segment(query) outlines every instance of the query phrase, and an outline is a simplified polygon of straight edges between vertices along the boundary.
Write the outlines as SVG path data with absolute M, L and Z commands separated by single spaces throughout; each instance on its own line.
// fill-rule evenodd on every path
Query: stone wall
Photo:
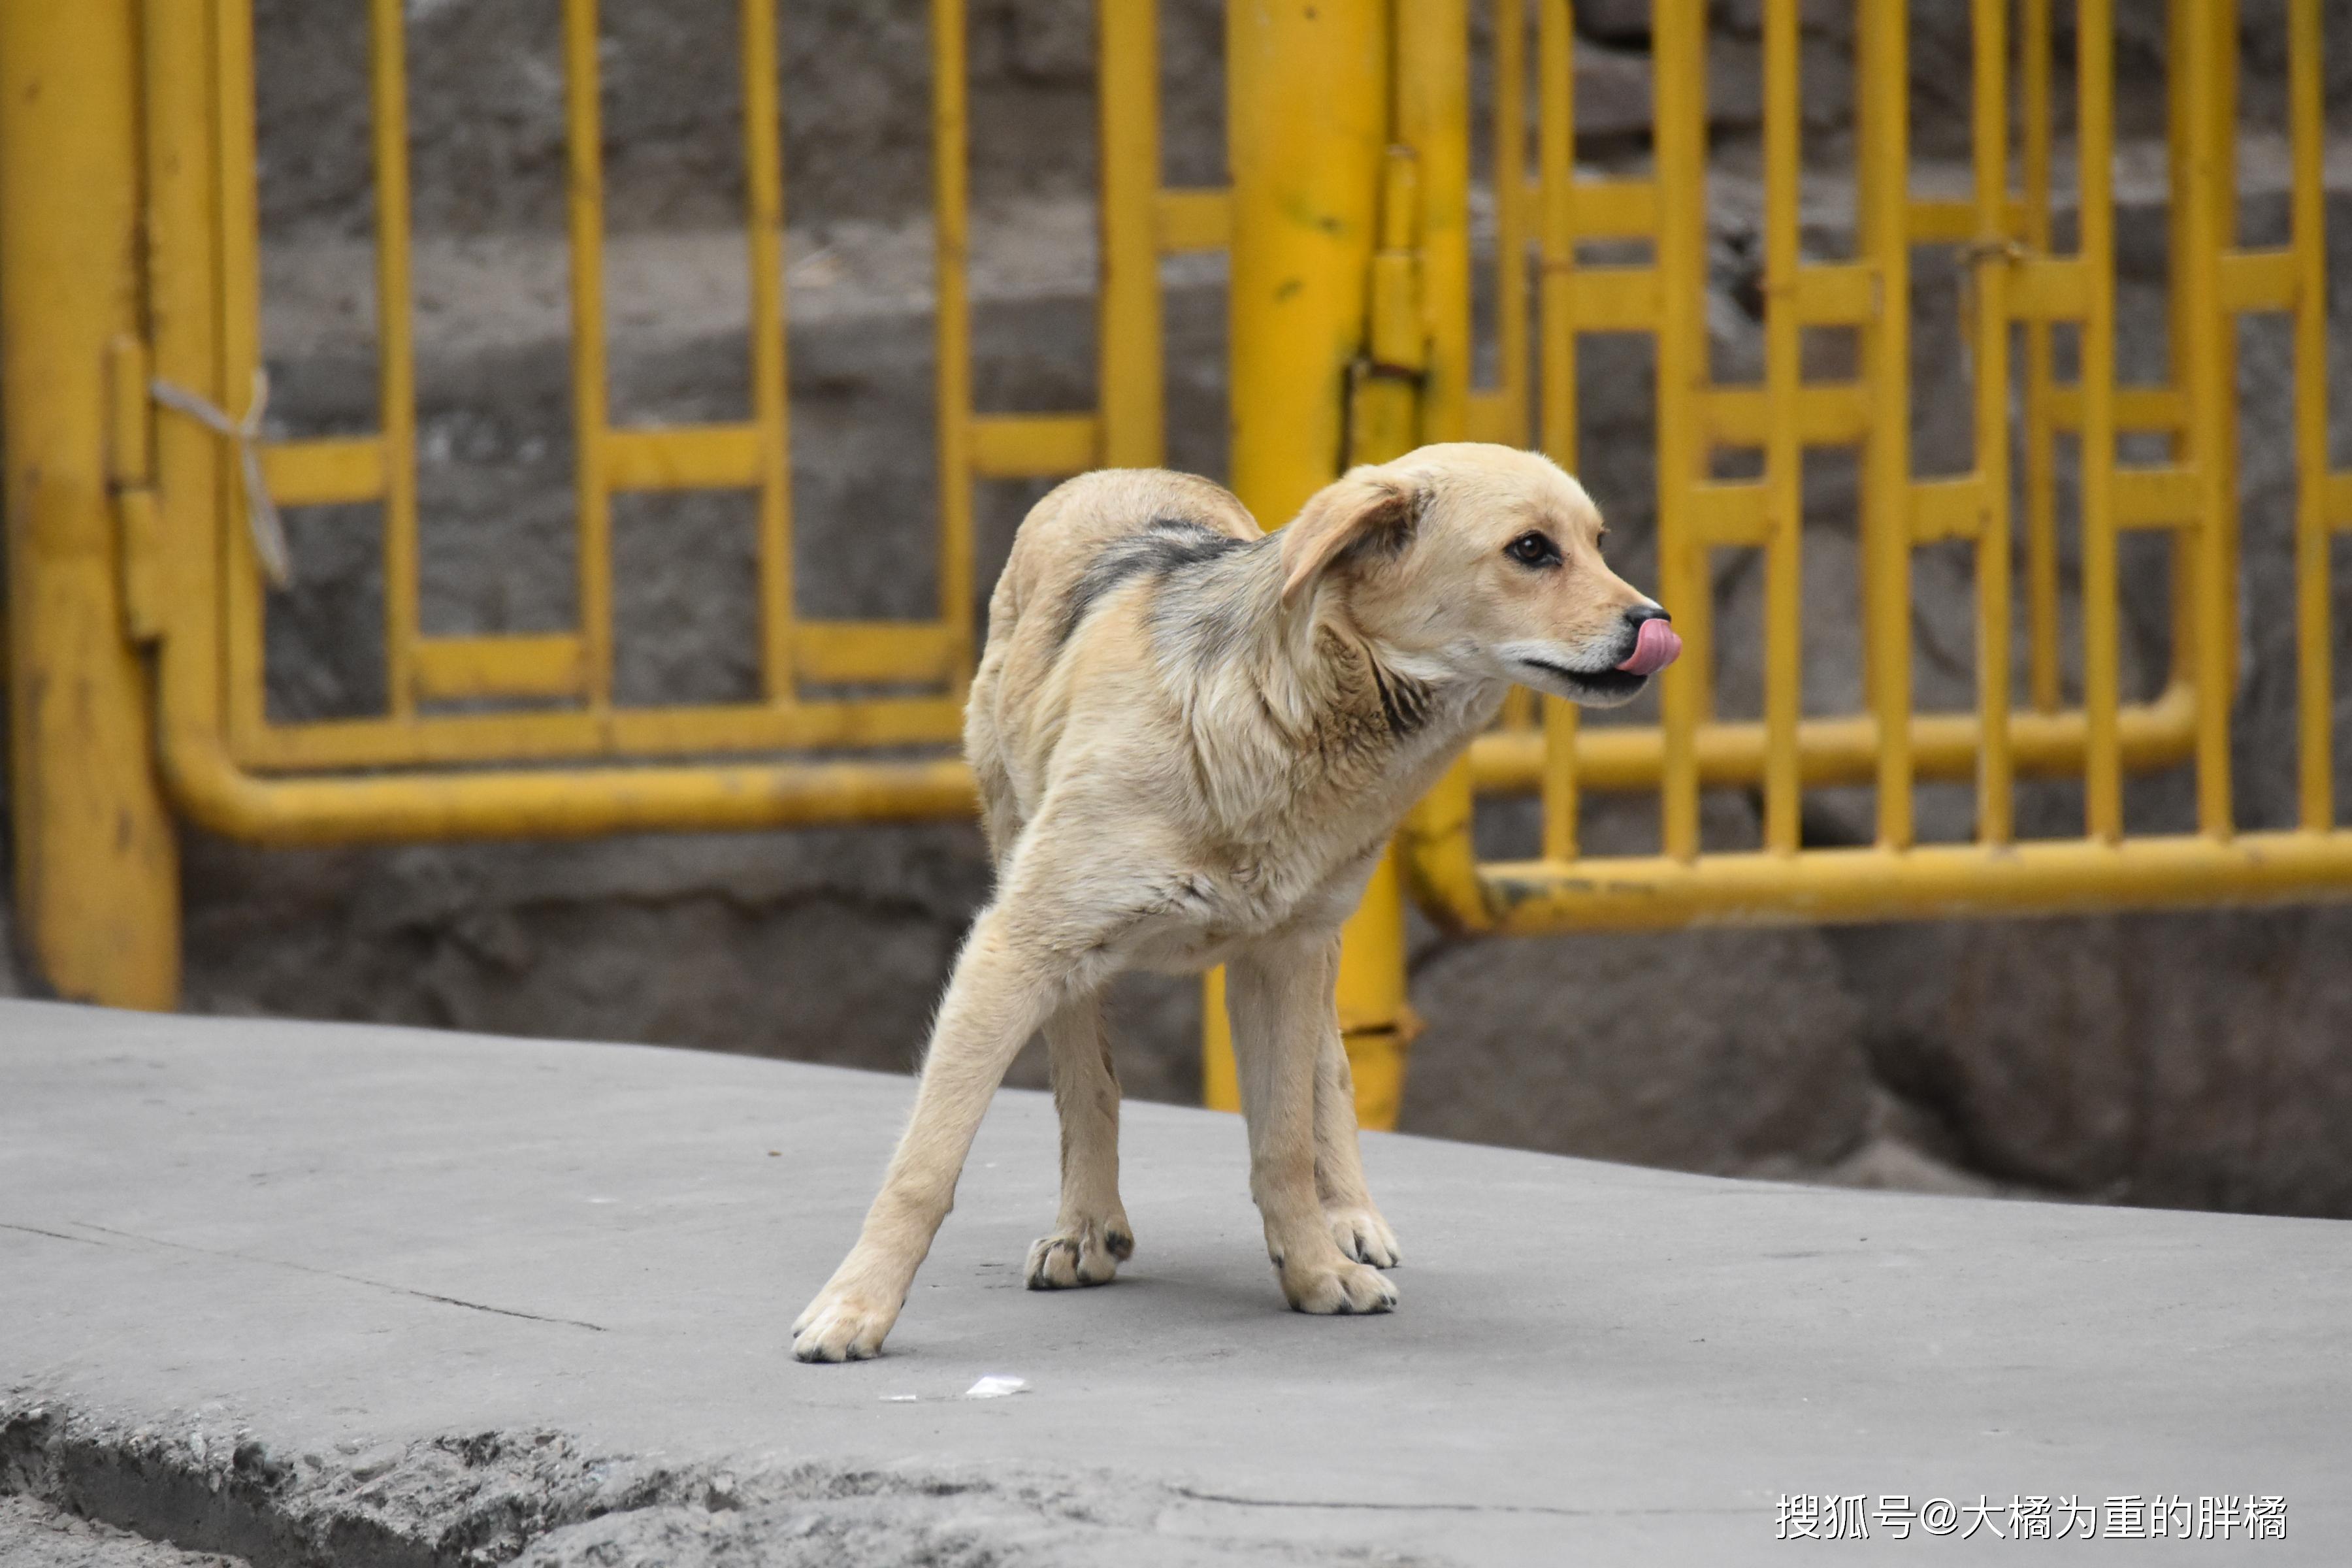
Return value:
M 564 121 L 559 10 L 551 0 L 414 0 L 409 5 L 415 219 L 422 229 L 472 233 L 563 226 Z M 911 213 L 928 201 L 929 0 L 782 0 L 779 25 L 788 199 L 803 218 L 882 218 Z M 641 0 L 604 7 L 601 56 L 608 214 L 614 227 L 676 229 L 730 222 L 740 161 L 736 7 L 721 0 Z M 1086 195 L 1093 174 L 1092 0 L 967 0 L 975 200 Z M 366 228 L 370 199 L 365 40 L 354 13 L 313 0 L 256 0 L 266 222 L 273 227 Z M 1215 183 L 1223 172 L 1221 0 L 1160 0 L 1163 139 L 1170 184 Z M 1647 135 L 1650 0 L 1582 0 L 1576 7 L 1581 156 Z M 1914 0 L 1910 6 L 1914 143 L 1927 157 L 1966 155 L 1970 63 L 1969 0 Z M 1712 0 L 1709 118 L 1719 138 L 1752 139 L 1760 112 L 1762 0 Z M 1851 124 L 1853 16 L 1851 0 L 1801 0 L 1806 122 L 1819 142 L 1835 147 Z M 2160 135 L 2165 5 L 2142 0 L 2116 6 L 2120 125 L 2126 135 Z M 2283 127 L 2284 27 L 2274 5 L 2244 6 L 2244 104 L 2250 119 Z M 2352 28 L 2336 26 L 2327 40 L 2326 99 L 2342 114 L 2352 99 Z M 2059 127 L 2071 129 L 2072 8 L 2056 5 Z M 1473 1 L 1474 25 L 1484 45 L 1489 7 Z
M 2044 1191 L 2137 1202 L 2352 1214 L 2352 985 L 2340 963 L 2352 920 L 2333 910 L 1461 942 L 1416 928 L 1413 1000 L 1425 1017 L 1404 1119 L 1416 1131 L 1695 1168 Z M 953 826 L 385 849 L 262 851 L 190 834 L 185 867 L 189 1006 L 667 1043 L 903 1068 L 988 872 L 975 830 Z M 572 618 L 561 98 L 553 6 L 416 0 L 412 12 L 426 629 L 437 633 L 554 630 Z M 907 616 L 931 605 L 925 9 L 919 0 L 784 6 L 795 493 L 806 614 Z M 731 5 L 673 1 L 604 8 L 614 406 L 618 418 L 729 418 L 744 405 Z M 978 372 L 986 408 L 1079 407 L 1092 397 L 1089 40 L 1085 0 L 974 0 L 971 9 Z M 283 432 L 364 429 L 373 411 L 362 45 L 342 7 L 261 0 L 268 337 Z M 749 512 L 740 497 L 627 500 L 616 512 L 619 680 L 629 700 L 729 700 L 753 689 Z M 2246 677 L 2237 715 L 2243 823 L 2284 822 L 2289 679 L 2283 337 L 2267 323 L 2245 334 Z M 285 718 L 371 711 L 383 699 L 375 518 L 363 507 L 292 515 L 299 590 L 270 605 L 270 703 Z M 1755 9 L 1737 0 L 1717 6 L 1711 320 L 1719 376 L 1756 373 Z M 1637 581 L 1651 575 L 1650 359 L 1622 342 L 1593 340 L 1583 368 L 1584 469 Z M 1823 712 L 1857 703 L 1852 463 L 1821 453 L 1808 470 L 1806 696 Z M 1223 468 L 1222 268 L 1211 257 L 1169 264 L 1171 462 L 1213 473 Z M 1580 4 L 1580 116 L 1592 158 L 1638 164 L 1648 106 L 1643 6 Z M 1206 0 L 1162 0 L 1171 182 L 1220 179 L 1219 9 Z M 1921 470 L 1959 468 L 1969 436 L 1954 279 L 1925 260 L 1916 299 Z M 1121 1072 L 1136 1095 L 1193 1099 L 1197 1005 L 1189 982 L 1135 980 L 1116 999 Z M 1922 179 L 1960 177 L 1965 5 L 1914 5 Z M 1969 574 L 1956 546 L 1919 552 L 1919 691 L 1927 706 L 1969 701 Z M 2129 370 L 2160 365 L 2163 232 L 2144 139 L 2130 149 L 2122 229 Z M 1751 562 L 1727 552 L 1716 563 L 1726 709 L 1754 710 L 1761 584 Z M 1824 168 L 1848 153 L 1843 7 L 1808 4 L 1808 121 Z M 2160 552 L 2127 556 L 2126 670 L 2147 692 L 2169 658 Z M 2148 7 L 2126 7 L 2126 129 L 2158 126 Z M 988 485 L 981 497 L 982 591 L 1036 486 Z M 1807 802 L 1811 842 L 1866 840 L 1868 791 L 1820 791 Z M 1600 800 L 1585 825 L 1595 851 L 1654 842 L 1651 806 Z M 2134 784 L 2135 829 L 2183 826 L 2187 782 L 2178 773 Z M 2021 792 L 2022 831 L 2071 832 L 2080 792 L 2046 784 Z M 2250 9 L 2248 114 L 2275 101 L 2276 44 Z M 1710 844 L 1754 842 L 1755 802 L 1732 791 L 1708 797 Z M 1923 790 L 1923 835 L 1969 834 L 1968 789 Z M 1528 804 L 1494 802 L 1480 834 L 1498 853 L 1532 842 Z M 2275 165 L 2255 162 L 2249 234 L 2278 222 Z M 1827 202 L 1807 239 L 1820 255 L 1846 250 L 1845 222 Z M 2330 206 L 2338 270 L 2352 255 L 2352 204 Z M 2331 48 L 2330 80 L 2352 84 L 2344 27 Z

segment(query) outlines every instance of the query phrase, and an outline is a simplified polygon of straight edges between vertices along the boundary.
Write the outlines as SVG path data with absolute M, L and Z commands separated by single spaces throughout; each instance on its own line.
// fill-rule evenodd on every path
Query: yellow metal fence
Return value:
M 278 507 L 368 502 L 382 507 L 388 710 L 374 718 L 275 722 L 263 700 L 264 564 L 247 529 L 238 464 L 202 423 L 162 413 L 146 472 L 147 366 L 134 342 L 116 380 L 132 508 L 130 625 L 161 647 L 163 765 L 184 810 L 216 830 L 272 842 L 611 831 L 628 826 L 736 826 L 950 814 L 971 808 L 970 780 L 953 760 L 810 762 L 776 754 L 953 742 L 974 658 L 972 491 L 977 481 L 1157 463 L 1162 447 L 1159 256 L 1220 241 L 1222 192 L 1160 190 L 1156 47 L 1150 5 L 1104 5 L 1101 26 L 1099 408 L 1055 415 L 986 415 L 972 407 L 965 35 L 962 0 L 932 5 L 939 610 L 928 621 L 811 621 L 794 609 L 776 8 L 769 0 L 740 6 L 751 418 L 738 423 L 616 426 L 608 413 L 598 13 L 595 0 L 562 4 L 579 624 L 562 635 L 445 637 L 419 632 L 415 392 L 411 299 L 405 9 L 399 0 L 369 0 L 378 348 L 378 428 L 369 435 L 261 444 L 258 467 Z M 152 374 L 235 414 L 248 405 L 261 355 L 252 31 L 248 0 L 152 0 L 143 9 Z M 731 705 L 627 706 L 614 700 L 611 502 L 622 492 L 734 490 L 757 498 L 761 699 Z M 583 766 L 691 756 L 698 766 Z M 863 686 L 876 694 L 808 696 Z
M 2352 842 L 2335 817 L 2330 542 L 2352 525 L 2352 477 L 2328 466 L 2321 0 L 2286 0 L 2291 226 L 2283 246 L 2239 244 L 2236 4 L 2170 0 L 2168 375 L 2143 384 L 2117 378 L 2113 0 L 1974 0 L 1971 187 L 1964 196 L 1915 191 L 1904 5 L 1857 5 L 1852 165 L 1825 169 L 1804 147 L 1799 0 L 1762 5 L 1761 379 L 1718 383 L 1707 324 L 1710 128 L 1705 0 L 1655 0 L 1647 167 L 1598 176 L 1577 164 L 1573 8 L 1564 0 L 1477 0 L 1494 83 L 1486 170 L 1473 179 L 1473 0 L 1231 0 L 1226 11 L 1231 191 L 1161 189 L 1155 5 L 1099 0 L 1098 407 L 1048 415 L 987 414 L 972 405 L 963 0 L 932 3 L 939 606 L 923 621 L 810 620 L 794 608 L 775 5 L 740 4 L 749 418 L 709 425 L 615 425 L 607 407 L 596 0 L 562 0 L 579 618 L 561 635 L 446 637 L 421 632 L 404 5 L 353 0 L 370 45 L 379 362 L 375 428 L 327 439 L 257 443 L 257 467 L 278 506 L 370 502 L 382 509 L 388 705 L 374 717 L 286 723 L 263 701 L 264 565 L 237 438 L 185 412 L 193 399 L 232 426 L 251 415 L 261 356 L 250 0 L 92 0 L 0 11 L 0 346 L 5 355 L 18 904 L 41 968 L 65 994 L 167 1005 L 176 991 L 171 816 L 276 844 L 753 826 L 949 815 L 970 809 L 970 778 L 949 754 L 974 652 L 972 486 L 1161 457 L 1160 257 L 1231 244 L 1232 484 L 1262 518 L 1282 520 L 1340 466 L 1439 438 L 1528 442 L 1579 466 L 1579 355 L 1595 334 L 1632 335 L 1654 352 L 1658 584 L 1689 649 L 1664 679 L 1655 722 L 1600 722 L 1522 697 L 1412 821 L 1349 938 L 1340 1005 L 1372 1121 L 1394 1110 L 1406 1043 L 1402 889 L 1456 927 L 1515 932 L 1765 919 L 1853 919 L 2315 897 L 2352 887 Z M 732 705 L 641 708 L 614 700 L 610 517 L 616 494 L 702 489 L 757 500 L 761 696 Z M 2294 323 L 2296 827 L 2239 833 L 2230 777 L 2240 577 L 2236 322 L 2267 311 Z M 1822 448 L 1856 454 L 1863 706 L 1844 714 L 1807 710 L 1803 474 Z M 1921 711 L 1912 664 L 1915 552 L 1955 541 L 1974 553 L 1974 704 Z M 2119 650 L 2121 539 L 2137 531 L 2170 541 L 2174 668 L 2152 699 L 2127 700 Z M 1761 714 L 1717 714 L 1711 567 L 1725 551 L 1761 557 Z M 1939 248 L 1965 273 L 1966 384 L 1920 385 L 1911 333 L 1916 258 Z M 2196 777 L 2195 832 L 2126 835 L 2124 775 L 2189 764 Z M 1583 853 L 1585 802 L 1601 792 L 1656 795 L 1657 854 Z M 1911 412 L 1926 397 L 1970 401 L 1975 453 L 1964 472 L 1918 473 Z M 1482 862 L 1471 837 L 1477 796 L 1539 794 L 1538 857 Z M 1874 845 L 1809 848 L 1801 831 L 1808 790 L 1870 785 Z M 2079 778 L 2082 833 L 2021 842 L 2019 780 Z M 1916 785 L 1974 781 L 1972 841 L 1916 843 Z M 1702 843 L 1704 793 L 1756 791 L 1759 842 L 1730 850 Z M 1850 208 L 1851 256 L 1806 254 L 1808 201 Z M 1853 374 L 1808 376 L 1806 333 L 1851 332 Z M 2061 144 L 2053 33 L 2074 21 L 2073 144 Z M 1477 384 L 1471 296 L 1491 288 L 1496 379 Z M 2063 608 L 2079 610 L 2079 696 L 2068 700 Z M 1492 192 L 1491 247 L 1473 235 L 1478 188 Z M 2061 574 L 2063 527 L 2079 542 L 2079 582 Z
M 2239 7 L 2231 0 L 2174 0 L 2168 9 L 2169 377 L 2144 385 L 2117 380 L 2114 16 L 2106 0 L 2074 5 L 2072 245 L 2054 247 L 2056 194 L 2067 182 L 2053 136 L 2053 0 L 1972 5 L 1972 191 L 1963 198 L 1914 192 L 1906 6 L 1855 8 L 1853 165 L 1824 171 L 1804 157 L 1798 0 L 1763 5 L 1763 375 L 1758 384 L 1715 381 L 1707 330 L 1708 62 L 1703 4 L 1662 0 L 1654 6 L 1653 168 L 1643 177 L 1591 178 L 1575 168 L 1571 6 L 1534 3 L 1539 133 L 1537 179 L 1524 185 L 1497 160 L 1505 255 L 1531 229 L 1539 253 L 1538 310 L 1501 312 L 1505 363 L 1539 363 L 1540 446 L 1573 469 L 1578 458 L 1577 351 L 1590 333 L 1642 333 L 1655 346 L 1658 578 L 1688 652 L 1663 679 L 1657 724 L 1600 725 L 1559 701 L 1490 735 L 1410 822 L 1402 845 L 1410 887 L 1437 915 L 1462 928 L 1516 932 L 1759 920 L 1843 920 L 2274 900 L 2338 894 L 2352 882 L 2352 839 L 2335 820 L 2329 540 L 2352 526 L 2352 476 L 2328 467 L 2321 4 L 2287 3 L 2289 237 L 2273 247 L 2239 244 Z M 2289 316 L 2294 331 L 2296 704 L 2300 820 L 2292 830 L 2240 833 L 2232 809 L 2231 723 L 2239 679 L 2238 321 L 2256 312 Z M 1804 711 L 1801 479 L 1810 451 L 1857 451 L 1864 711 L 1819 717 Z M 1971 711 L 1919 711 L 1913 694 L 1914 552 L 1949 540 L 1973 549 L 1976 702 Z M 2153 700 L 2126 701 L 2121 684 L 2119 540 L 2139 531 L 2170 541 L 2174 670 Z M 1759 553 L 1764 588 L 1761 719 L 1717 718 L 1711 563 L 1726 550 Z M 1948 250 L 1962 272 L 1969 383 L 1920 384 L 1910 343 L 1915 254 Z M 1657 791 L 1660 852 L 1637 858 L 1580 853 L 1580 802 L 1592 791 Z M 1543 797 L 1539 858 L 1482 864 L 1470 840 L 1475 791 L 1533 786 Z M 2060 437 L 2076 451 L 2081 697 L 2061 701 Z M 1445 363 L 1466 362 L 1465 307 L 1433 298 L 1424 432 L 1491 431 L 1474 394 L 1447 407 Z M 2195 770 L 2195 832 L 2126 835 L 2123 777 L 2186 762 Z M 1874 845 L 1813 849 L 1800 840 L 1804 792 L 1832 784 L 1874 785 Z M 1917 398 L 1972 401 L 1975 458 L 1965 472 L 1920 475 L 1910 445 Z M 2014 822 L 2020 775 L 2081 779 L 2082 835 L 2021 843 Z M 1916 843 L 1916 784 L 1956 778 L 1976 784 L 1972 843 Z M 1702 848 L 1702 790 L 1760 790 L 1760 844 L 1744 850 Z M 1853 257 L 1822 261 L 1803 255 L 1804 198 L 1822 188 L 1851 200 Z M 1852 329 L 1860 352 L 1852 379 L 1807 379 L 1801 335 L 1815 328 Z M 1496 5 L 1498 70 L 1519 58 L 1523 7 Z M 1595 243 L 1633 241 L 1649 254 L 1638 263 L 1589 261 Z M 2161 460 L 2125 460 L 2129 437 L 2160 437 Z M 1751 458 L 1755 478 L 1717 478 L 1728 455 Z M 2059 331 L 2072 339 L 2073 378 L 2057 375 Z M 2021 681 L 2012 585 L 2025 595 Z M 1507 306 L 1521 276 L 1506 263 Z

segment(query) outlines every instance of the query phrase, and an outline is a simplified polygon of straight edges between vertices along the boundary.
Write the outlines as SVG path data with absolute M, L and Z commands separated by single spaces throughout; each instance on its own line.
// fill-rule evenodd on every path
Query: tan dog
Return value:
M 1398 1243 L 1364 1187 L 1350 1077 L 1333 1004 L 1339 931 L 1402 816 L 1492 716 L 1513 681 L 1587 704 L 1625 701 L 1679 649 L 1663 611 L 1602 563 L 1600 515 L 1578 483 L 1542 457 L 1491 445 L 1429 446 L 1393 463 L 1356 468 L 1313 498 L 1289 528 L 1267 537 L 1232 494 L 1201 479 L 1158 470 L 1097 471 L 1061 485 L 1024 520 L 992 601 L 988 642 L 971 692 L 965 735 L 999 882 L 961 952 L 937 1017 L 913 1114 L 855 1247 L 794 1325 L 794 1354 L 808 1362 L 871 1357 L 880 1349 L 944 1215 L 985 1107 L 1018 1049 L 1042 1027 L 1062 1127 L 1062 1196 L 1055 1227 L 1029 1251 L 1027 1282 L 1036 1289 L 1108 1282 L 1134 1243 L 1118 1188 L 1118 1089 L 1097 1006 L 1102 984 L 1129 965 L 1190 973 L 1223 963 L 1251 1151 L 1251 1186 L 1285 1297 L 1299 1311 L 1342 1313 L 1391 1309 Z

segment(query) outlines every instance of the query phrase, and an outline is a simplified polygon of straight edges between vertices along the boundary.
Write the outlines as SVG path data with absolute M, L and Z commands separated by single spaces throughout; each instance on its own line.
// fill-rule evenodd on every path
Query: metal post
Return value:
M 1380 0 L 1319 0 L 1312 7 L 1267 0 L 1228 0 L 1226 61 L 1233 224 L 1230 294 L 1232 478 L 1234 490 L 1262 522 L 1278 526 L 1339 471 L 1344 457 L 1348 366 L 1363 351 L 1382 164 L 1389 136 L 1389 7 Z M 1383 872 L 1367 906 L 1350 923 L 1342 964 L 1340 1011 L 1353 1047 L 1365 1040 L 1376 1046 L 1369 1059 L 1351 1048 L 1360 1115 L 1372 1126 L 1392 1121 L 1403 1071 L 1398 1028 L 1373 1016 L 1395 995 L 1383 1018 L 1402 1013 L 1402 909 L 1393 875 Z M 1204 1101 L 1216 1109 L 1239 1109 L 1221 974 L 1212 974 L 1203 991 Z M 1364 949 L 1367 933 L 1379 941 L 1376 953 Z
M 0 410 L 8 575 L 11 775 L 17 910 L 33 965 L 59 996 L 157 1009 L 173 1005 L 178 986 L 177 850 L 154 771 L 148 674 L 124 636 L 116 538 L 108 487 L 106 373 L 110 342 L 140 328 L 138 37 L 130 0 L 79 0 L 73 5 L 0 5 Z
M 1857 31 L 1857 171 L 1861 249 L 1874 271 L 1877 310 L 1861 331 L 1862 381 L 1871 411 L 1863 454 L 1863 541 L 1865 695 L 1877 723 L 1877 843 L 1887 850 L 1908 849 L 1915 835 L 1911 722 L 1915 694 L 1911 660 L 1912 626 L 1910 378 L 1910 237 L 1908 229 L 1908 18 L 1902 5 L 1876 5 L 1860 8 Z
M 1235 491 L 1262 521 L 1278 526 L 1338 473 L 1342 457 L 1344 390 L 1349 364 L 1363 349 L 1382 160 L 1388 141 L 1386 5 L 1376 0 L 1344 0 L 1308 6 L 1269 0 L 1233 0 L 1228 8 L 1229 158 L 1232 176 L 1231 325 L 1231 471 Z
M 1158 467 L 1164 461 L 1163 338 L 1156 212 L 1160 159 L 1156 0 L 1097 0 L 1100 64 L 1097 107 L 1101 169 L 1099 195 L 1098 399 L 1101 410 L 1100 461 L 1105 467 Z

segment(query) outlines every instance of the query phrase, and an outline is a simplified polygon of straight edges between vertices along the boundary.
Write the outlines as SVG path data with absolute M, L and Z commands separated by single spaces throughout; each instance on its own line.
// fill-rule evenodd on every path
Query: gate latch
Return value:
M 1423 298 L 1417 154 L 1401 144 L 1389 148 L 1384 163 L 1380 216 L 1380 244 L 1371 263 L 1366 352 L 1349 363 L 1347 462 L 1385 462 L 1420 445 L 1420 398 L 1429 363 L 1430 338 Z
M 152 479 L 153 426 L 146 344 L 127 332 L 114 337 L 108 345 L 106 374 L 109 488 L 117 526 L 118 564 L 125 637 L 136 645 L 160 640 L 163 631 L 163 579 L 159 513 Z

